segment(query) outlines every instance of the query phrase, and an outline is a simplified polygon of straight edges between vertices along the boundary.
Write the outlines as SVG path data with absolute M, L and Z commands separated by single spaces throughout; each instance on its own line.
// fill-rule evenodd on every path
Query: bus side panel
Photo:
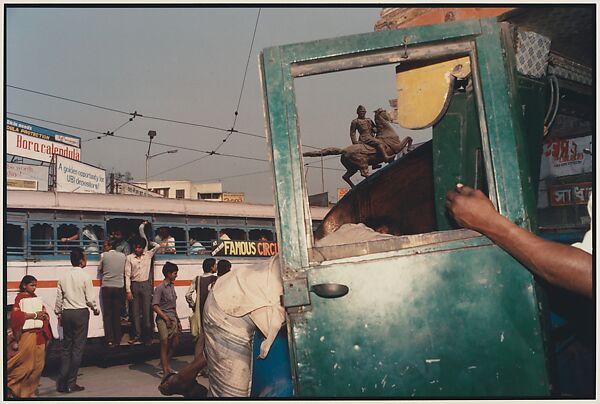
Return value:
M 311 304 L 302 311 L 290 312 L 293 334 L 292 345 L 296 353 L 297 394 L 302 397 L 327 396 L 369 397 L 380 396 L 400 397 L 517 396 L 544 396 L 549 394 L 549 382 L 545 363 L 538 309 L 534 293 L 532 276 L 511 257 L 496 246 L 485 246 L 379 259 L 360 258 L 351 262 L 331 264 L 313 268 L 308 272 L 308 290 L 315 284 L 337 283 L 349 286 L 348 295 L 335 299 L 324 299 L 311 292 Z

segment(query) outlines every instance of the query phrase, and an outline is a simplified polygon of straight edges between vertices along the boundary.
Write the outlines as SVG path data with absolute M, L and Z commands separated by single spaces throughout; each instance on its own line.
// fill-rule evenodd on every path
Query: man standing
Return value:
M 192 321 L 196 321 L 198 326 L 198 336 L 194 335 L 195 342 L 194 355 L 196 358 L 203 353 L 204 345 L 204 333 L 202 327 L 202 314 L 209 290 L 209 286 L 213 284 L 217 278 L 216 274 L 217 268 L 216 260 L 213 258 L 208 258 L 203 261 L 203 275 L 195 277 L 195 278 L 187 292 L 185 298 L 189 306 L 194 312 L 192 317 Z M 194 291 L 196 294 L 196 301 L 193 297 Z
M 363 143 L 376 149 L 376 151 L 380 154 L 383 161 L 388 162 L 394 159 L 394 155 L 388 155 L 386 152 L 384 143 L 375 137 L 376 131 L 376 125 L 370 118 L 366 118 L 366 108 L 360 104 L 357 109 L 357 113 L 358 117 L 351 122 L 350 131 L 350 137 L 353 144 Z M 357 140 L 356 138 L 356 131 L 360 132 Z
M 80 366 L 87 338 L 89 318 L 88 306 L 96 316 L 100 313 L 96 303 L 91 279 L 83 270 L 88 263 L 84 252 L 81 248 L 73 248 L 70 254 L 72 268 L 65 271 L 60 275 L 57 286 L 57 297 L 54 311 L 63 327 L 63 339 L 61 357 L 60 371 L 57 381 L 57 392 L 68 393 L 85 390 L 82 386 L 76 384 L 78 370 Z
M 103 304 L 103 320 L 106 344 L 111 348 L 119 345 L 121 341 L 121 327 L 120 316 L 124 301 L 124 272 L 126 257 L 122 252 L 116 251 L 114 245 L 105 240 L 104 245 L 104 251 L 101 256 L 98 266 L 98 271 L 102 281 L 100 292 L 100 296 Z
M 151 318 L 151 304 L 153 287 L 151 280 L 152 258 L 160 247 L 159 244 L 153 243 L 152 249 L 148 249 L 148 243 L 144 231 L 144 226 L 149 222 L 145 221 L 139 226 L 139 233 L 142 238 L 134 241 L 134 253 L 127 256 L 125 264 L 125 286 L 127 294 L 127 300 L 132 302 L 132 311 L 130 314 L 130 321 L 133 316 L 134 336 L 129 342 L 131 344 L 141 343 L 140 339 L 143 338 L 145 344 L 150 345 L 152 341 L 153 328 Z M 140 322 L 140 313 L 142 318 Z

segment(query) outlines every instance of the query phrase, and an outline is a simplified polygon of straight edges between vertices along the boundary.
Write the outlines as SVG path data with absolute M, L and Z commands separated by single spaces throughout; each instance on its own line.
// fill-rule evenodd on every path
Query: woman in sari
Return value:
M 21 310 L 23 299 L 36 298 L 35 292 L 37 285 L 37 279 L 30 275 L 25 275 L 22 280 L 19 287 L 20 293 L 16 296 L 11 315 L 10 324 L 16 343 L 16 352 L 7 362 L 8 377 L 7 386 L 11 395 L 21 398 L 28 398 L 35 397 L 41 374 L 45 364 L 45 352 L 47 344 L 52 338 L 48 313 L 43 305 L 40 310 L 33 312 L 28 312 Z M 41 325 L 37 324 L 32 327 L 24 327 L 27 320 L 41 320 Z

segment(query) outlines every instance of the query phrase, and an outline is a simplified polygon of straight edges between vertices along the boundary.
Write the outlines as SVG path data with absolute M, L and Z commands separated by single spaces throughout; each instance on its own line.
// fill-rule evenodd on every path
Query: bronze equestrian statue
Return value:
M 376 148 L 366 143 L 357 143 L 342 149 L 334 147 L 322 149 L 320 151 L 308 152 L 302 154 L 306 157 L 317 157 L 342 154 L 340 160 L 347 171 L 342 177 L 352 188 L 356 185 L 350 179 L 358 170 L 364 178 L 369 176 L 369 165 L 374 166 L 386 161 L 391 161 L 395 155 L 406 149 L 408 153 L 411 149 L 413 138 L 407 137 L 401 140 L 390 123 L 391 119 L 387 111 L 380 108 L 375 111 L 375 123 L 376 141 L 384 146 L 383 153 L 378 152 Z M 356 125 L 351 125 L 351 129 L 355 126 Z M 361 116 L 359 112 L 359 120 Z

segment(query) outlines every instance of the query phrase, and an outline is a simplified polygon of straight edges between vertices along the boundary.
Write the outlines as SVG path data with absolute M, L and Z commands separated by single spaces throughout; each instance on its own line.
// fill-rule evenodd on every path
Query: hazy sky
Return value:
M 231 128 L 259 8 L 40 8 L 10 8 L 6 10 L 6 84 L 73 99 L 117 110 L 223 128 Z M 344 146 L 350 143 L 348 130 L 358 104 L 365 104 L 370 117 L 377 107 L 389 108 L 388 100 L 395 97 L 394 66 L 386 66 L 299 79 L 295 81 L 302 144 L 319 147 Z M 235 129 L 264 137 L 264 125 L 258 69 L 258 54 L 265 47 L 373 31 L 382 8 L 262 8 Z M 176 169 L 169 170 L 205 155 L 194 151 L 179 149 L 178 153 L 156 157 L 150 161 L 149 175 L 153 179 L 186 179 L 198 182 L 221 181 L 226 192 L 245 192 L 248 202 L 272 203 L 272 182 L 269 163 L 231 157 L 211 156 Z M 10 114 L 19 114 L 100 132 L 113 131 L 128 121 L 127 115 L 65 101 L 6 87 L 6 109 L 10 118 L 94 140 L 97 134 Z M 156 142 L 209 151 L 221 144 L 226 132 L 138 117 L 115 132 L 116 135 L 146 140 L 149 129 L 157 131 Z M 146 144 L 105 136 L 99 140 L 85 141 L 82 145 L 82 161 L 118 171 L 130 171 L 136 180 L 144 180 Z M 264 139 L 234 133 L 218 152 L 260 159 L 268 158 Z M 344 171 L 324 170 L 324 182 L 331 201 L 336 201 L 336 189 L 347 185 L 339 178 Z M 321 169 L 310 167 L 308 171 L 309 194 L 322 192 Z M 324 162 L 325 167 L 341 169 L 338 157 Z M 152 154 L 174 148 L 153 144 Z M 318 159 L 306 159 L 306 163 L 316 167 L 320 164 Z

